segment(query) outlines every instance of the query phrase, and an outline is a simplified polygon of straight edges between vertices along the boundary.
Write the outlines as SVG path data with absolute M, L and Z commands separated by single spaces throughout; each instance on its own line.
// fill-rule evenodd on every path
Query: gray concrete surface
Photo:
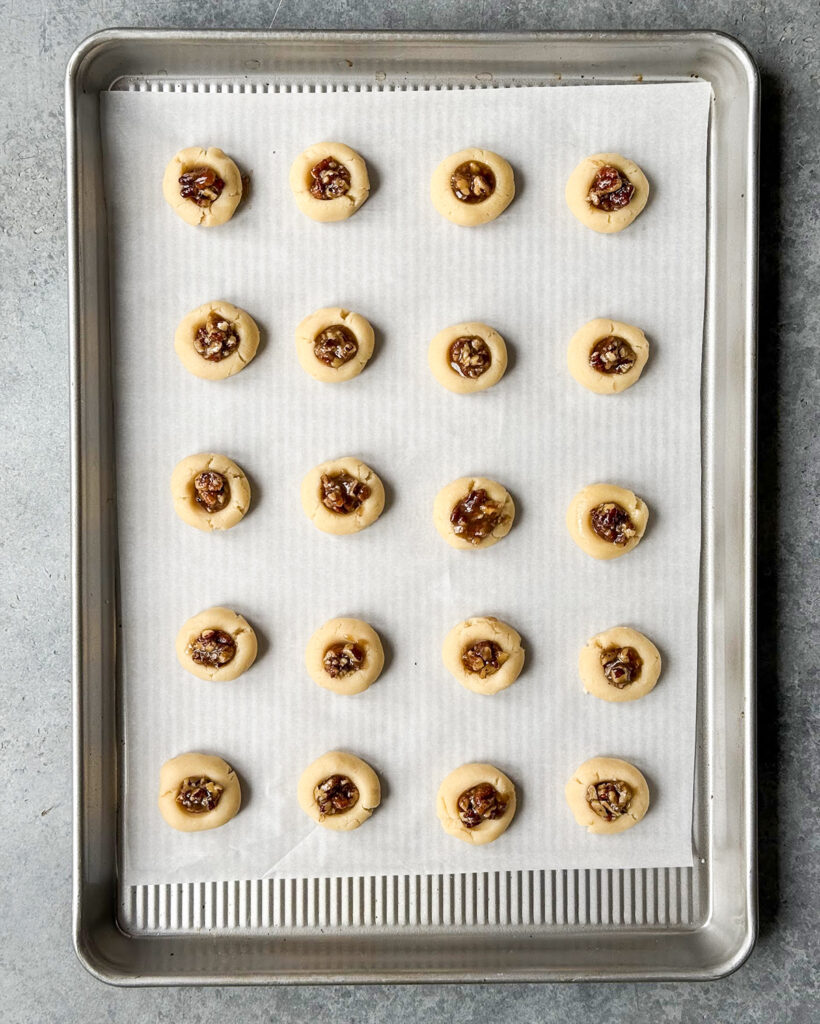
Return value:
M 130 0 L 0 0 L 0 132 L 0 256 L 3 356 L 0 432 L 6 452 L 0 566 L 5 629 L 0 759 L 5 794 L 0 839 L 0 1018 L 13 1024 L 114 1022 L 397 1021 L 612 1021 L 806 1022 L 818 1019 L 818 803 L 816 621 L 818 612 L 817 447 L 820 225 L 818 221 L 818 48 L 820 11 L 815 0 L 687 0 L 578 0 L 574 3 L 422 0 L 407 3 L 222 0 Z M 760 453 L 760 784 L 761 936 L 749 962 L 730 979 L 708 984 L 255 989 L 116 990 L 91 979 L 75 960 L 70 941 L 70 702 L 68 512 L 68 415 L 62 86 L 66 59 L 82 37 L 107 26 L 310 28 L 546 29 L 551 28 L 714 28 L 737 35 L 757 57 L 763 77 Z

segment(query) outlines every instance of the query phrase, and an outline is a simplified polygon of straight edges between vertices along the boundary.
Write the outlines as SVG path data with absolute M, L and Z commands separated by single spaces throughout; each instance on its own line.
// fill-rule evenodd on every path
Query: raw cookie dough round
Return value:
M 322 142 L 311 146 L 296 158 L 290 169 L 290 185 L 300 210 L 314 220 L 322 222 L 335 222 L 351 217 L 368 198 L 370 186 L 367 169 L 364 159 L 347 145 L 337 142 Z
M 385 499 L 384 487 L 376 473 L 361 461 L 353 457 L 345 457 L 324 462 L 313 469 L 302 479 L 301 498 L 304 511 L 318 529 L 330 534 L 345 535 L 361 531 L 377 520 L 383 511 Z M 334 503 L 341 511 L 333 511 Z
M 603 757 L 595 757 L 581 764 L 565 787 L 566 800 L 578 823 L 587 827 L 588 832 L 598 834 L 610 834 L 627 830 L 639 822 L 645 815 L 649 806 L 649 789 L 646 780 L 640 771 L 629 763 L 619 759 Z M 610 820 L 593 810 L 587 798 L 590 787 L 606 782 L 626 783 L 631 793 L 622 810 L 613 817 L 606 805 L 602 809 Z M 616 790 L 616 799 L 609 806 L 617 812 L 621 794 Z M 598 791 L 596 803 L 600 804 L 602 794 L 606 804 L 606 795 Z
M 514 521 L 515 507 L 511 496 L 502 485 L 488 478 L 478 477 L 462 477 L 442 488 L 437 495 L 434 504 L 434 523 L 441 536 L 453 547 L 466 550 L 490 547 L 508 534 Z
M 484 763 L 467 763 L 452 772 L 443 780 L 437 795 L 437 813 L 445 832 L 468 843 L 482 845 L 494 841 L 509 827 L 515 814 L 516 806 L 516 794 L 514 784 L 505 774 L 492 765 Z M 471 790 L 485 784 L 494 788 L 496 794 L 479 792 L 478 806 L 470 799 L 464 802 L 468 805 L 465 813 L 478 823 L 469 828 L 462 819 L 458 801 Z M 499 809 L 499 796 L 505 806 L 498 817 L 483 816 L 488 812 L 494 815 Z
M 242 616 L 227 608 L 218 606 L 205 610 L 186 621 L 178 633 L 176 641 L 176 653 L 182 667 L 200 679 L 212 681 L 229 681 L 237 678 L 253 664 L 257 654 L 257 638 L 251 626 Z
M 208 830 L 222 826 L 235 816 L 241 805 L 241 793 L 239 781 L 234 771 L 221 757 L 192 752 L 180 755 L 165 762 L 161 768 L 158 805 L 164 819 L 172 827 L 180 831 L 191 832 Z M 187 809 L 177 798 L 184 793 L 188 794 L 187 805 L 204 808 L 197 811 Z M 215 804 L 211 810 L 207 806 L 215 799 Z
M 201 453 L 186 457 L 177 464 L 170 479 L 175 511 L 183 521 L 203 531 L 228 529 L 236 525 L 246 513 L 250 504 L 250 487 L 248 481 L 240 467 L 226 456 L 216 453 Z M 221 488 L 218 477 L 222 478 Z
M 579 547 L 594 558 L 606 560 L 620 557 L 633 549 L 640 541 L 644 534 L 650 513 L 644 502 L 631 491 L 615 485 L 599 483 L 587 486 L 575 495 L 567 511 L 567 525 L 573 539 Z M 593 527 L 593 513 L 600 529 L 608 533 L 614 539 L 610 540 L 599 534 Z
M 319 685 L 341 695 L 354 695 L 367 689 L 378 679 L 384 664 L 384 653 L 379 636 L 367 622 L 353 618 L 336 618 L 328 621 L 315 632 L 308 643 L 305 656 L 306 666 L 313 680 Z
M 223 300 L 215 300 L 202 305 L 185 316 L 176 329 L 174 343 L 176 352 L 183 366 L 194 375 L 203 379 L 214 380 L 224 379 L 241 371 L 256 355 L 259 342 L 259 328 L 247 312 Z
M 450 391 L 461 395 L 485 390 L 498 382 L 504 374 L 507 366 L 507 351 L 505 341 L 499 333 L 487 325 L 480 322 L 467 322 L 448 327 L 438 333 L 432 340 L 428 353 L 429 365 L 436 379 Z
M 476 693 L 487 695 L 494 694 L 512 685 L 518 677 L 523 667 L 525 654 L 519 633 L 509 625 L 493 617 L 478 617 L 465 620 L 454 627 L 445 638 L 442 653 L 445 666 L 461 685 Z
M 613 233 L 621 231 L 635 220 L 645 207 L 649 193 L 649 184 L 645 175 L 634 162 L 614 153 L 599 153 L 586 158 L 574 169 L 567 182 L 565 196 L 570 210 L 578 220 L 588 227 L 600 233 Z M 618 175 L 608 175 L 609 181 L 601 181 L 602 187 L 617 186 L 607 195 L 618 197 L 610 200 L 601 190 L 592 193 L 593 185 L 603 168 L 614 168 Z M 625 205 L 617 205 L 627 194 L 621 190 L 626 187 L 622 176 L 626 177 L 634 190 Z M 600 205 L 595 205 L 590 198 L 591 194 L 596 194 Z
M 460 226 L 474 226 L 486 223 L 498 217 L 509 205 L 515 194 L 515 185 L 513 169 L 505 159 L 494 152 L 477 148 L 467 148 L 447 156 L 436 168 L 431 179 L 431 197 L 436 208 L 442 216 Z
M 603 631 L 590 639 L 580 653 L 579 662 L 579 672 L 585 691 L 608 702 L 625 702 L 637 700 L 650 692 L 657 683 L 661 670 L 661 657 L 656 647 L 645 635 L 629 627 L 620 626 Z
M 240 171 L 234 161 L 218 148 L 189 147 L 179 151 L 166 166 L 163 182 L 163 195 L 176 214 L 189 224 L 210 227 L 225 223 L 232 217 L 242 197 L 243 187 Z M 205 167 L 215 172 L 217 179 L 223 181 L 223 188 L 217 193 L 211 180 L 200 181 L 200 190 L 191 182 L 191 188 L 200 195 L 202 204 L 181 194 L 183 186 L 179 180 L 182 175 Z
M 323 382 L 343 382 L 356 377 L 364 368 L 373 353 L 375 338 L 372 326 L 363 316 L 340 307 L 321 308 L 302 320 L 296 330 L 297 353 L 302 368 L 315 378 Z
M 567 355 L 569 369 L 576 381 L 595 393 L 602 394 L 611 394 L 623 391 L 635 384 L 641 375 L 649 356 L 649 343 L 643 331 L 629 324 L 604 318 L 598 318 L 588 322 L 575 333 L 570 342 Z
M 381 792 L 378 776 L 368 764 L 354 755 L 338 751 L 331 751 L 318 758 L 303 772 L 298 784 L 298 801 L 305 813 L 323 827 L 333 830 L 345 831 L 357 828 L 367 820 L 380 802 Z M 342 778 L 334 780 L 341 785 L 342 793 L 334 793 L 335 785 L 329 785 L 325 791 L 327 795 L 326 811 L 322 810 L 317 800 L 317 791 L 322 784 L 330 782 L 334 776 Z M 341 803 L 343 808 L 333 811 L 334 804 Z M 355 801 L 348 807 L 343 805 L 354 797 Z M 349 783 L 354 784 L 355 794 L 348 787 Z

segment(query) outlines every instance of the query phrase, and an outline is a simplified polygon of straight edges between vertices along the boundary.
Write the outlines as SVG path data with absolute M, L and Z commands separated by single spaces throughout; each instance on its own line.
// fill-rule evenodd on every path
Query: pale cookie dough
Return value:
M 189 372 L 202 379 L 217 380 L 229 377 L 241 371 L 255 357 L 259 343 L 259 328 L 247 312 L 223 300 L 217 300 L 203 304 L 185 316 L 176 329 L 174 343 L 176 352 L 182 364 Z
M 216 453 L 201 453 L 187 457 L 178 463 L 172 474 L 171 487 L 175 511 L 183 521 L 203 531 L 228 529 L 236 525 L 246 513 L 250 504 L 250 487 L 248 481 L 240 467 L 226 456 Z
M 629 627 L 620 626 L 603 631 L 590 639 L 580 653 L 579 662 L 579 673 L 586 692 L 608 702 L 626 702 L 636 700 L 646 695 L 655 687 L 661 672 L 661 657 L 656 647 L 645 635 Z
M 221 757 L 191 752 L 180 755 L 165 762 L 161 768 L 158 804 L 162 816 L 170 826 L 180 831 L 191 832 L 209 830 L 222 826 L 237 814 L 241 803 L 241 793 L 239 781 L 233 769 Z
M 598 318 L 587 323 L 577 331 L 570 341 L 567 356 L 569 369 L 574 379 L 594 393 L 611 394 L 623 391 L 635 384 L 640 377 L 649 357 L 649 343 L 643 331 L 629 324 L 604 318 Z
M 189 147 L 178 152 L 167 165 L 163 181 L 163 195 L 176 214 L 188 224 L 210 227 L 225 223 L 232 217 L 242 197 L 243 191 L 242 177 L 235 162 L 219 148 Z M 182 190 L 185 186 L 180 181 L 181 176 L 203 169 L 215 172 L 218 181 L 213 183 L 213 175 L 205 178 L 200 177 L 198 185 L 192 180 L 189 184 L 200 202 L 182 195 Z M 219 179 L 224 186 L 218 190 Z
M 572 538 L 583 551 L 595 558 L 605 560 L 617 558 L 632 550 L 644 535 L 650 512 L 644 502 L 631 491 L 612 484 L 592 484 L 576 494 L 567 511 L 567 525 Z M 597 524 L 598 530 L 594 528 L 593 523 Z
M 513 169 L 505 159 L 496 153 L 478 148 L 467 148 L 452 154 L 444 159 L 434 171 L 431 182 L 431 195 L 434 206 L 442 216 L 460 226 L 477 226 L 495 219 L 507 208 L 516 193 Z
M 302 480 L 301 497 L 304 512 L 317 528 L 326 533 L 341 535 L 347 535 L 361 531 L 376 521 L 383 511 L 385 499 L 384 487 L 376 473 L 361 461 L 351 456 L 325 462 L 312 469 Z
M 364 159 L 347 145 L 337 142 L 322 142 L 311 146 L 296 158 L 290 169 L 290 186 L 300 210 L 315 221 L 324 222 L 337 222 L 351 217 L 368 198 L 370 186 L 367 169 Z
M 468 843 L 482 845 L 496 840 L 511 824 L 516 808 L 516 794 L 514 784 L 505 774 L 492 765 L 484 763 L 468 763 L 451 772 L 443 781 L 437 795 L 437 813 L 445 832 Z M 494 791 L 481 788 L 489 785 Z
M 378 776 L 368 764 L 354 755 L 338 751 L 331 751 L 318 758 L 303 772 L 298 784 L 298 800 L 301 807 L 309 817 L 322 826 L 332 830 L 347 831 L 357 828 L 367 820 L 380 802 L 381 792 Z
M 596 757 L 581 764 L 565 787 L 566 800 L 579 825 L 586 826 L 589 833 L 600 834 L 610 834 L 624 831 L 634 826 L 644 817 L 649 807 L 649 789 L 646 780 L 640 771 L 628 762 L 616 758 Z M 628 791 L 624 790 L 622 785 L 604 790 L 596 788 L 604 782 L 626 784 Z
M 445 638 L 442 653 L 445 666 L 460 684 L 475 693 L 490 695 L 507 688 L 515 682 L 523 667 L 525 654 L 519 633 L 509 625 L 493 617 L 477 617 L 465 620 L 454 627 Z
M 649 184 L 645 175 L 634 162 L 614 153 L 599 153 L 588 157 L 577 166 L 568 179 L 565 193 L 568 206 L 573 215 L 586 226 L 600 233 L 613 233 L 621 231 L 635 220 L 645 207 L 649 194 Z M 613 168 L 619 175 L 609 183 L 620 187 L 608 193 L 593 189 L 599 174 L 604 168 Z M 625 205 L 618 206 L 621 197 L 626 197 L 630 184 L 634 190 Z M 596 197 L 600 205 L 596 205 L 589 197 Z M 600 182 L 605 189 L 609 187 L 606 182 Z M 621 175 L 625 175 L 629 183 L 624 182 Z
M 302 320 L 296 330 L 296 341 L 298 358 L 303 369 L 317 380 L 324 382 L 344 382 L 356 377 L 364 368 L 374 351 L 375 335 L 372 326 L 363 316 L 340 307 L 321 308 Z
M 319 685 L 341 695 L 351 695 L 360 693 L 367 689 L 378 679 L 384 664 L 384 652 L 379 636 L 367 622 L 352 618 L 337 618 L 328 621 L 313 634 L 306 649 L 305 660 L 307 669 L 312 679 Z
M 445 328 L 434 337 L 428 350 L 428 359 L 431 370 L 438 381 L 451 392 L 465 394 L 482 391 L 497 383 L 505 373 L 507 366 L 507 351 L 505 341 L 499 333 L 487 325 L 479 322 L 467 322 Z
M 453 547 L 464 550 L 473 550 L 492 546 L 508 534 L 514 521 L 515 509 L 513 499 L 502 485 L 488 478 L 478 477 L 462 477 L 442 488 L 437 495 L 434 504 L 434 523 L 441 536 Z
M 176 653 L 182 667 L 200 679 L 212 681 L 229 681 L 235 679 L 252 666 L 257 654 L 257 638 L 251 626 L 242 616 L 227 608 L 217 606 L 205 610 L 186 621 L 178 633 L 176 641 Z

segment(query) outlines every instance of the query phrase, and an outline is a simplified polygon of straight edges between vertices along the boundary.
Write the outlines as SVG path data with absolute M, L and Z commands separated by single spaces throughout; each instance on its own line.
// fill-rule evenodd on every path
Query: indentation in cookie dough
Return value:
M 507 366 L 507 349 L 503 337 L 491 327 L 483 323 L 474 321 L 461 323 L 445 328 L 433 338 L 428 351 L 428 359 L 431 370 L 438 381 L 450 391 L 459 394 L 467 394 L 485 390 L 498 382 L 505 373 Z
M 232 217 L 243 195 L 242 177 L 236 163 L 219 148 L 188 147 L 179 151 L 167 165 L 163 180 L 163 195 L 176 214 L 187 223 L 196 226 L 211 227 L 226 223 Z
M 369 688 L 378 678 L 384 665 L 384 654 L 381 641 L 375 630 L 366 622 L 353 618 L 336 618 L 328 621 L 314 633 L 308 644 L 305 656 L 306 666 L 311 677 L 319 686 L 342 695 L 358 694 Z
M 595 757 L 580 765 L 566 785 L 565 796 L 578 824 L 586 827 L 588 832 L 596 834 L 612 834 L 625 831 L 643 819 L 649 807 L 649 787 L 643 775 L 634 765 L 619 759 L 604 757 Z
M 640 377 L 649 357 L 649 343 L 643 331 L 631 325 L 606 318 L 598 318 L 590 321 L 578 330 L 569 343 L 567 358 L 570 371 L 575 379 L 586 388 L 598 394 L 611 394 L 621 392 L 635 384 Z
M 642 539 L 648 522 L 649 512 L 646 504 L 631 491 L 613 484 L 592 484 L 576 494 L 567 510 L 567 526 L 574 541 L 586 553 L 597 559 L 607 560 L 617 558 L 632 550 Z
M 257 655 L 257 639 L 254 631 L 245 618 L 228 608 L 216 606 L 202 611 L 185 622 L 178 633 L 176 641 L 176 651 L 179 662 L 184 669 L 201 679 L 212 681 L 228 681 L 236 679 L 252 665 Z
M 516 812 L 516 793 L 514 784 L 506 775 L 493 765 L 486 763 L 468 763 L 457 768 L 444 779 L 439 789 L 436 802 L 437 813 L 442 826 L 447 833 L 465 842 L 475 845 L 482 845 L 492 842 L 505 832 L 511 823 Z
M 574 216 L 586 226 L 599 233 L 616 233 L 631 224 L 644 208 L 649 197 L 649 184 L 645 175 L 633 161 L 615 153 L 598 153 L 586 158 L 574 169 L 567 182 L 565 194 L 567 203 Z
M 518 677 L 523 667 L 525 654 L 519 633 L 511 626 L 492 616 L 468 618 L 451 629 L 444 641 L 442 655 L 445 666 L 460 684 L 471 691 L 484 695 L 495 694 L 512 685 Z
M 376 473 L 360 460 L 353 457 L 344 457 L 322 463 L 310 471 L 302 480 L 301 497 L 304 512 L 319 530 L 330 534 L 345 535 L 361 531 L 377 520 L 383 511 L 385 498 L 384 487 Z
M 596 697 L 609 702 L 631 702 L 645 696 L 654 688 L 660 676 L 662 666 L 660 653 L 652 642 L 643 634 L 629 627 L 617 626 L 594 635 L 585 645 L 579 656 L 579 673 L 586 691 Z
M 434 205 L 442 216 L 460 226 L 476 226 L 494 220 L 507 208 L 515 194 L 515 183 L 513 170 L 509 163 L 497 153 L 479 148 L 467 148 L 447 156 L 435 169 L 431 182 L 431 197 Z
M 373 354 L 375 343 L 375 335 L 371 324 L 361 315 L 341 307 L 328 307 L 320 309 L 302 320 L 296 330 L 296 341 L 298 358 L 303 369 L 317 380 L 329 383 L 336 383 L 350 380 L 359 375 Z
M 163 817 L 170 826 L 180 831 L 191 832 L 204 831 L 222 826 L 235 816 L 241 806 L 241 793 L 239 781 L 233 769 L 221 757 L 192 752 L 180 755 L 165 762 L 160 771 L 158 806 Z
M 203 531 L 231 529 L 244 517 L 250 505 L 250 486 L 244 473 L 236 463 L 220 453 L 200 453 L 181 460 L 174 469 L 171 479 L 171 489 L 175 511 L 183 521 Z
M 441 489 L 434 502 L 434 522 L 439 533 L 451 546 L 464 550 L 474 550 L 491 546 L 508 534 L 514 521 L 515 507 L 512 498 L 504 487 L 492 479 L 481 477 L 462 477 Z
M 357 756 L 342 751 L 330 751 L 319 758 L 306 768 L 299 780 L 297 793 L 299 803 L 304 812 L 317 823 L 330 830 L 345 831 L 357 828 L 365 822 L 379 805 L 382 796 L 378 777 L 370 765 Z
M 174 343 L 176 352 L 183 366 L 194 375 L 203 379 L 214 380 L 224 379 L 241 371 L 256 355 L 259 343 L 259 328 L 247 312 L 224 300 L 214 300 L 200 306 L 185 316 L 176 329 Z
M 300 210 L 315 221 L 324 222 L 337 222 L 348 218 L 354 214 L 368 198 L 370 186 L 366 164 L 362 157 L 347 145 L 337 142 L 322 142 L 311 146 L 296 158 L 290 169 L 290 186 Z

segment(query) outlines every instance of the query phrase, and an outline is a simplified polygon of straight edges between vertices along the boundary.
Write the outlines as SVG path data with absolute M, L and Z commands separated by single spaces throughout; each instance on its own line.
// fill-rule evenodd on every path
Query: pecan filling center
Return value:
M 206 321 L 197 330 L 194 337 L 194 347 L 197 353 L 207 360 L 217 362 L 234 352 L 238 346 L 240 340 L 234 324 L 223 317 L 219 311 L 213 310 L 208 313 Z
M 590 511 L 590 520 L 593 531 L 604 540 L 614 544 L 623 545 L 636 535 L 637 531 L 629 515 L 623 507 L 614 502 L 603 502 Z
M 589 365 L 598 372 L 605 374 L 626 373 L 632 368 L 636 361 L 636 354 L 627 341 L 617 336 L 607 336 L 596 342 L 589 355 Z
M 315 357 L 321 362 L 333 368 L 337 368 L 346 363 L 355 356 L 358 350 L 358 343 L 352 331 L 344 325 L 334 325 L 324 329 L 315 336 L 313 349 Z
M 351 186 L 351 176 L 347 167 L 330 156 L 313 166 L 310 173 L 312 180 L 309 191 L 312 196 L 319 200 L 331 200 L 344 196 L 349 190 Z
M 201 207 L 207 208 L 219 198 L 225 184 L 212 167 L 200 166 L 191 169 L 180 176 L 178 180 L 180 185 L 180 195 Z
M 643 661 L 637 650 L 632 647 L 612 647 L 601 652 L 600 658 L 604 674 L 609 683 L 619 689 L 623 689 L 640 677 Z
M 591 184 L 586 200 L 594 207 L 603 211 L 609 212 L 626 207 L 629 203 L 635 191 L 634 187 L 624 172 L 610 165 L 604 165 L 597 173 Z
M 223 792 L 223 786 L 206 777 L 187 777 L 181 781 L 175 800 L 177 804 L 190 814 L 197 814 L 211 811 L 215 809 Z
M 331 511 L 343 515 L 349 514 L 357 510 L 371 494 L 370 487 L 343 471 L 331 475 L 323 474 L 320 483 L 322 503 Z
M 226 507 L 230 499 L 230 488 L 227 480 L 222 474 L 215 471 L 208 470 L 198 474 L 194 479 L 195 500 L 206 512 L 217 512 Z
M 232 636 L 223 630 L 210 628 L 201 631 L 203 632 L 189 643 L 188 649 L 193 662 L 208 667 L 217 668 L 230 662 L 236 654 L 236 645 Z
M 449 517 L 455 534 L 475 545 L 490 535 L 502 520 L 503 503 L 491 499 L 484 489 L 473 489 L 454 506 Z
M 607 780 L 589 785 L 585 798 L 593 812 L 606 821 L 613 821 L 628 811 L 633 795 L 631 787 L 625 782 L 621 780 Z
M 489 347 L 482 338 L 475 336 L 464 336 L 456 339 L 449 348 L 449 361 L 451 368 L 461 376 L 470 379 L 476 379 L 485 373 L 491 365 L 492 357 Z
M 323 657 L 323 669 L 332 678 L 344 677 L 353 674 L 361 668 L 365 659 L 365 650 L 360 644 L 351 641 L 335 643 L 326 650 Z
M 466 828 L 471 829 L 476 827 L 484 820 L 494 820 L 500 818 L 505 812 L 507 805 L 507 800 L 489 782 L 482 782 L 461 793 L 457 802 L 460 819 Z
M 477 642 L 463 651 L 461 660 L 464 667 L 467 671 L 478 674 L 482 679 L 492 675 L 505 663 L 509 656 L 496 641 L 482 640 Z
M 322 816 L 327 816 L 348 811 L 355 806 L 359 799 L 359 790 L 353 781 L 346 776 L 338 774 L 334 774 L 318 784 L 314 789 L 314 798 Z
M 494 173 L 488 165 L 478 161 L 468 161 L 459 165 L 452 174 L 450 181 L 452 190 L 457 199 L 468 204 L 474 204 L 482 202 L 489 198 L 495 190 L 496 182 Z

